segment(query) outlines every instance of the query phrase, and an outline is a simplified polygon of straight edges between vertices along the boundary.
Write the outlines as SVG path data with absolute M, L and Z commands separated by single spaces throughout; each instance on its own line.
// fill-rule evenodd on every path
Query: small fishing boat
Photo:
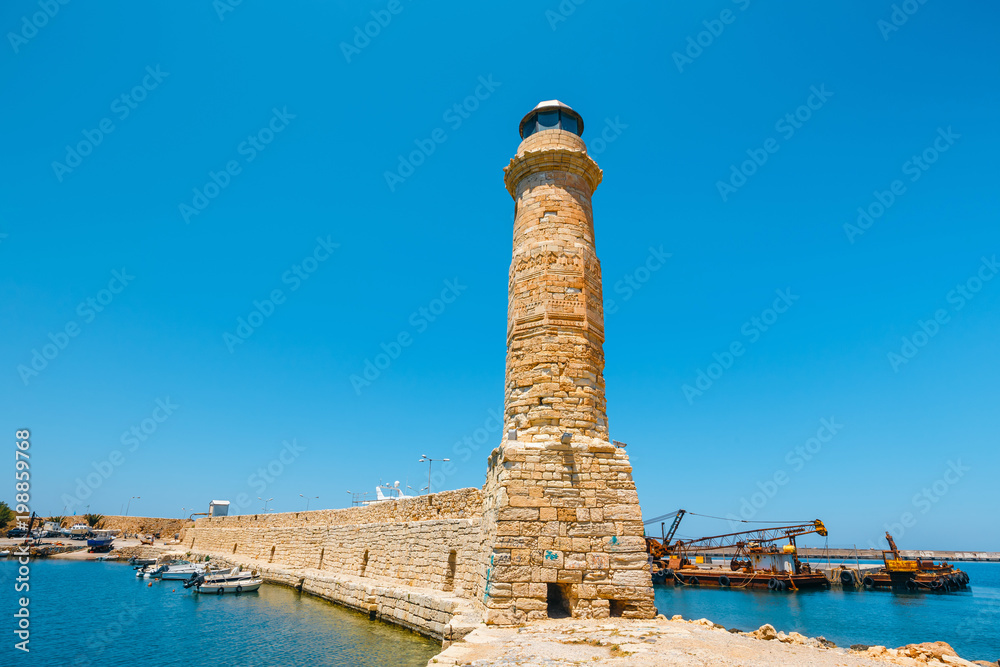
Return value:
M 96 548 L 105 549 L 106 547 L 109 552 L 115 538 L 114 531 L 106 530 L 96 530 L 88 540 L 87 538 L 87 546 L 91 548 L 91 552 Z
M 195 592 L 220 594 L 250 592 L 258 590 L 263 581 L 261 577 L 257 576 L 256 572 L 243 571 L 237 566 L 232 569 L 193 575 L 184 585 L 185 588 L 194 588 Z
M 136 571 L 136 578 L 157 578 L 167 569 L 168 565 L 163 563 L 159 565 L 155 564 L 145 566 Z
M 259 577 L 254 577 L 236 580 L 208 583 L 204 583 L 194 586 L 195 592 L 203 594 L 216 594 L 235 593 L 237 594 L 257 591 L 263 583 L 263 579 Z

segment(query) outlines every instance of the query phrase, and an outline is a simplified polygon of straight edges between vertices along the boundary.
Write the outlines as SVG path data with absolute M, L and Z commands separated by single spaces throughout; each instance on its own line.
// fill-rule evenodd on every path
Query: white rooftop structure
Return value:
M 226 500 L 214 500 L 210 502 L 208 516 L 227 516 L 229 511 L 230 501 Z

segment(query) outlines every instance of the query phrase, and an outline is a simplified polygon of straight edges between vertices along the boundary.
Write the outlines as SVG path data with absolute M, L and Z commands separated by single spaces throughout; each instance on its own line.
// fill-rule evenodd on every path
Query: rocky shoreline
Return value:
M 617 618 L 588 621 L 570 619 L 545 621 L 518 628 L 479 627 L 460 641 L 445 645 L 444 650 L 429 661 L 428 667 L 471 665 L 475 667 L 504 667 L 538 665 L 553 667 L 587 664 L 617 664 L 638 667 L 656 667 L 672 665 L 715 665 L 738 666 L 814 665 L 820 667 L 875 667 L 893 664 L 914 667 L 996 667 L 998 663 L 964 660 L 945 642 L 913 644 L 894 649 L 881 646 L 854 645 L 848 648 L 840 647 L 822 637 L 810 638 L 795 632 L 784 633 L 767 624 L 752 632 L 728 629 L 707 619 L 685 620 L 678 616 L 668 619 L 662 615 L 653 620 L 630 620 Z

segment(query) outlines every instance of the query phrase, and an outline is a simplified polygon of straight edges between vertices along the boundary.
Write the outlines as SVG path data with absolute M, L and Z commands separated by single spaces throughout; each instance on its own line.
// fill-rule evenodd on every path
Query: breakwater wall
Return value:
M 370 619 L 390 622 L 442 641 L 452 641 L 460 639 L 480 625 L 481 616 L 469 599 L 442 590 L 388 584 L 371 578 L 330 573 L 310 568 L 295 568 L 264 563 L 251 558 L 230 557 L 212 557 L 212 562 L 226 566 L 238 565 L 257 571 L 268 583 L 282 585 L 355 609 L 368 615 Z M 195 550 L 193 555 L 208 555 Z
M 485 549 L 481 533 L 483 499 L 481 490 L 470 488 L 346 509 L 201 518 L 182 532 L 180 548 L 220 561 L 258 569 L 269 582 L 284 584 L 366 612 L 372 615 L 441 639 L 452 639 L 471 629 L 479 619 L 472 602 Z
M 95 527 L 99 529 L 116 530 L 131 534 L 141 533 L 145 534 L 159 533 L 163 539 L 168 539 L 194 523 L 186 519 L 179 519 L 135 516 L 105 515 Z M 86 524 L 87 522 L 83 515 L 77 516 L 64 516 L 61 523 L 62 527 L 68 527 L 80 523 Z

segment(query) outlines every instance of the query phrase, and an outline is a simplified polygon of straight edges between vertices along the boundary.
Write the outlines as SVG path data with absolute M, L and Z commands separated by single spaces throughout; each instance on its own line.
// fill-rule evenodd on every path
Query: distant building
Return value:
M 208 515 L 211 517 L 215 517 L 228 516 L 230 501 L 222 500 L 214 500 L 210 502 Z

